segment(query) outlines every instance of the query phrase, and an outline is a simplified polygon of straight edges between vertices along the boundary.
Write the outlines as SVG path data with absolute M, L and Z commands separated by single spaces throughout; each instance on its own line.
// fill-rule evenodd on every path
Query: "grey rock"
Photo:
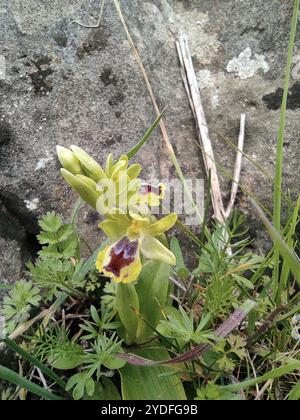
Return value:
M 68 218 L 76 199 L 59 174 L 59 166 L 55 154 L 55 146 L 75 144 L 81 146 L 102 163 L 110 151 L 117 156 L 129 150 L 141 137 L 155 117 L 143 80 L 112 2 L 107 2 L 100 27 L 94 29 L 81 27 L 74 20 L 93 25 L 97 19 L 100 1 L 32 0 L 24 2 L 17 0 L 3 0 L 0 11 L 1 43 L 0 52 L 6 59 L 6 78 L 0 82 L 0 194 L 5 210 L 1 217 L 5 225 L 12 217 L 16 222 L 9 234 L 3 234 L 0 245 L 2 266 L 11 258 L 12 272 L 4 275 L 21 277 L 24 258 L 33 253 L 34 245 L 31 238 L 38 232 L 37 219 L 48 210 L 56 210 Z M 135 0 L 130 2 L 121 1 L 125 17 L 136 45 L 141 54 L 159 104 L 162 108 L 167 104 L 166 122 L 168 131 L 184 173 L 190 178 L 205 176 L 194 124 L 182 82 L 174 42 L 178 33 L 185 32 L 189 36 L 195 67 L 198 74 L 209 126 L 236 142 L 240 112 L 247 112 L 246 152 L 272 175 L 274 168 L 276 130 L 279 114 L 280 89 L 282 85 L 291 13 L 290 0 L 240 1 Z M 297 193 L 299 174 L 299 116 L 298 83 L 295 79 L 290 94 L 286 143 L 285 186 Z M 137 157 L 145 166 L 144 176 L 158 178 L 172 177 L 176 174 L 169 160 L 158 130 Z M 245 188 L 251 191 L 270 206 L 271 184 L 245 160 L 242 182 Z M 102 239 L 97 229 L 98 215 L 85 207 L 80 214 L 80 230 L 94 249 Z M 212 134 L 218 163 L 232 172 L 235 157 L 232 149 L 224 144 L 220 136 Z M 222 175 L 222 186 L 225 199 L 230 189 L 228 179 Z M 241 194 L 239 200 L 240 207 L 251 214 L 245 199 Z M 239 55 L 250 48 L 252 53 L 245 57 Z M 244 71 L 242 80 L 240 69 Z
M 7 240 L 3 238 L 0 238 L 0 244 L 2 256 L 0 260 L 0 268 L 1 284 L 12 283 L 15 279 L 20 277 L 23 266 L 21 262 L 22 262 L 22 257 L 21 248 L 20 244 L 16 241 L 11 240 Z
M 247 121 L 245 148 L 246 154 L 256 162 L 259 167 L 269 174 L 269 179 L 246 159 L 244 159 L 241 183 L 242 189 L 252 194 L 272 212 L 272 203 L 274 168 L 276 156 L 276 143 L 289 36 L 293 5 L 287 0 L 263 1 L 212 1 L 208 0 L 194 1 L 176 1 L 171 2 L 176 16 L 172 19 L 177 34 L 179 30 L 188 34 L 193 55 L 193 59 L 205 107 L 208 124 L 212 129 L 211 133 L 217 162 L 220 167 L 232 174 L 235 158 L 232 148 L 224 141 L 224 137 L 236 144 L 239 130 L 239 113 L 246 113 Z M 299 36 L 297 36 L 294 54 L 291 84 L 288 101 L 287 122 L 284 147 L 283 189 L 291 191 L 294 198 L 299 194 L 299 163 L 300 159 L 299 138 L 300 127 L 299 120 L 299 85 L 300 75 Z M 258 247 L 266 248 L 266 235 L 262 233 L 251 207 L 243 194 L 239 194 L 237 202 L 239 206 L 250 218 L 251 233 L 256 234 Z M 222 188 L 225 194 L 230 190 L 230 182 L 221 169 L 219 172 L 222 179 Z M 236 71 L 232 70 L 233 64 L 237 65 Z M 246 58 L 250 50 L 251 57 Z

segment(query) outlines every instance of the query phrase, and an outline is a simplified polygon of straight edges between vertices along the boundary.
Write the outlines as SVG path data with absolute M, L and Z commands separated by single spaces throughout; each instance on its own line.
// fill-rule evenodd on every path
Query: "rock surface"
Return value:
M 77 198 L 61 179 L 55 152 L 56 143 L 65 146 L 72 144 L 80 145 L 101 162 L 110 151 L 117 156 L 127 151 L 138 141 L 155 117 L 143 80 L 112 2 L 106 2 L 101 23 L 98 28 L 85 28 L 72 21 L 95 25 L 99 9 L 99 0 L 53 0 L 37 1 L 4 0 L 0 6 L 1 56 L 6 58 L 5 76 L 0 70 L 0 200 L 1 213 L 0 266 L 1 280 L 13 280 L 21 275 L 24 261 L 30 253 L 34 253 L 36 245 L 32 239 L 38 230 L 37 219 L 48 210 L 55 210 L 68 217 Z M 291 0 L 240 0 L 178 0 L 126 1 L 121 2 L 126 21 L 143 59 L 160 107 L 168 106 L 166 122 L 170 137 L 184 172 L 189 178 L 204 177 L 203 165 L 191 113 L 183 86 L 174 43 L 177 35 L 183 32 L 188 35 L 209 124 L 214 130 L 236 142 L 239 126 L 239 113 L 247 112 L 246 152 L 272 175 L 274 167 L 276 136 L 292 7 Z M 300 56 L 296 53 L 289 102 L 287 134 L 285 141 L 285 186 L 297 193 L 299 179 L 299 159 L 300 99 Z M 174 171 L 168 159 L 158 131 L 137 157 L 144 163 L 146 177 L 174 177 Z M 251 191 L 270 206 L 271 184 L 246 160 L 242 180 L 244 188 Z M 98 216 L 85 207 L 80 213 L 81 229 L 93 249 L 100 240 L 96 227 Z M 218 163 L 231 172 L 235 157 L 233 151 L 220 137 L 212 133 Z M 222 176 L 225 198 L 230 188 L 228 180 Z M 239 203 L 244 210 L 248 209 L 244 199 L 240 194 Z

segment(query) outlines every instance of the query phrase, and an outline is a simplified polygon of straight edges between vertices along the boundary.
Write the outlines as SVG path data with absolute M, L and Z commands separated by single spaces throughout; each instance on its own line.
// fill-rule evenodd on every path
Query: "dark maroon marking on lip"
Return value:
M 158 187 L 148 184 L 142 184 L 140 188 L 140 193 L 144 195 L 146 195 L 152 193 L 158 196 L 160 196 L 162 192 L 162 186 L 158 186 Z
M 103 267 L 106 271 L 111 272 L 117 277 L 119 277 L 122 269 L 130 265 L 134 261 L 136 254 L 138 250 L 138 241 L 131 241 L 125 237 L 115 244 L 112 248 L 110 252 L 110 257 L 111 259 L 109 264 Z

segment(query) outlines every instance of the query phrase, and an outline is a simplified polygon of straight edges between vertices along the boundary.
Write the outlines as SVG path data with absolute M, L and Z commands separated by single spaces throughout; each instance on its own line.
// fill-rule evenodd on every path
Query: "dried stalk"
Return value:
M 149 79 L 142 60 L 136 48 L 126 23 L 118 0 L 114 0 L 115 7 L 121 22 L 124 28 L 128 41 L 132 49 L 134 55 L 139 66 L 144 80 L 156 114 L 158 116 L 161 114 Z M 189 188 L 186 182 L 185 178 L 178 162 L 176 156 L 174 149 L 171 143 L 163 118 L 161 118 L 160 123 L 160 127 L 164 141 L 167 150 L 171 160 L 184 187 L 186 194 L 195 210 L 198 219 L 200 224 L 202 224 L 203 220 L 201 213 L 194 202 L 192 193 Z
M 224 208 L 219 179 L 213 151 L 212 143 L 209 136 L 209 130 L 207 125 L 199 88 L 192 61 L 186 36 L 182 35 L 176 43 L 183 81 L 194 117 L 196 121 L 200 143 L 207 175 L 211 173 L 211 190 L 212 202 L 216 219 L 222 224 L 229 218 L 233 208 L 238 188 L 242 164 L 243 149 L 245 134 L 245 114 L 241 114 L 241 123 L 237 154 L 231 193 L 229 204 L 226 210 Z
M 130 34 L 126 23 L 118 0 L 114 0 L 115 7 L 121 22 L 123 26 L 128 40 L 141 71 L 149 93 L 153 106 L 158 117 L 161 113 L 156 100 L 151 84 L 140 56 L 136 48 L 132 38 Z M 170 141 L 164 121 L 161 118 L 160 122 L 160 126 L 165 143 L 168 150 L 170 154 L 175 155 L 175 153 Z
M 238 188 L 242 166 L 243 151 L 244 147 L 245 131 L 245 126 L 246 118 L 245 114 L 241 114 L 240 131 L 238 143 L 238 148 L 234 172 L 232 187 L 230 200 L 227 208 L 225 212 L 225 217 L 227 220 L 230 216 L 232 212 L 236 198 L 237 192 L 238 192 Z
M 271 379 L 266 382 L 266 383 L 257 394 L 257 397 L 256 395 L 255 400 L 261 400 L 261 398 L 267 389 L 267 388 L 272 386 L 274 382 L 274 379 Z
M 177 43 L 177 51 L 181 51 L 180 60 L 184 67 L 187 83 L 185 83 L 186 89 L 188 86 L 188 95 L 194 116 L 195 116 L 203 153 L 204 161 L 207 175 L 211 173 L 211 186 L 212 202 L 216 219 L 222 224 L 225 222 L 224 215 L 225 211 L 224 209 L 220 186 L 212 145 L 209 137 L 209 133 L 207 125 L 198 85 L 190 53 L 186 36 L 182 35 Z

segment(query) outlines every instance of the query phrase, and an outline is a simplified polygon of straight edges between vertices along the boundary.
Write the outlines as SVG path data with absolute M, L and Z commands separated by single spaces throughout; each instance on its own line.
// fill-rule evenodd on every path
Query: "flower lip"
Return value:
M 131 241 L 126 237 L 125 237 L 111 247 L 110 254 L 109 253 L 110 260 L 108 264 L 103 267 L 106 271 L 113 273 L 116 276 L 120 278 L 121 270 L 126 267 L 133 263 L 136 257 L 138 250 L 138 241 Z
M 151 193 L 158 196 L 161 196 L 162 192 L 163 192 L 162 185 L 156 186 L 154 186 L 150 184 L 142 184 L 140 187 L 140 194 L 145 195 L 151 194 Z

